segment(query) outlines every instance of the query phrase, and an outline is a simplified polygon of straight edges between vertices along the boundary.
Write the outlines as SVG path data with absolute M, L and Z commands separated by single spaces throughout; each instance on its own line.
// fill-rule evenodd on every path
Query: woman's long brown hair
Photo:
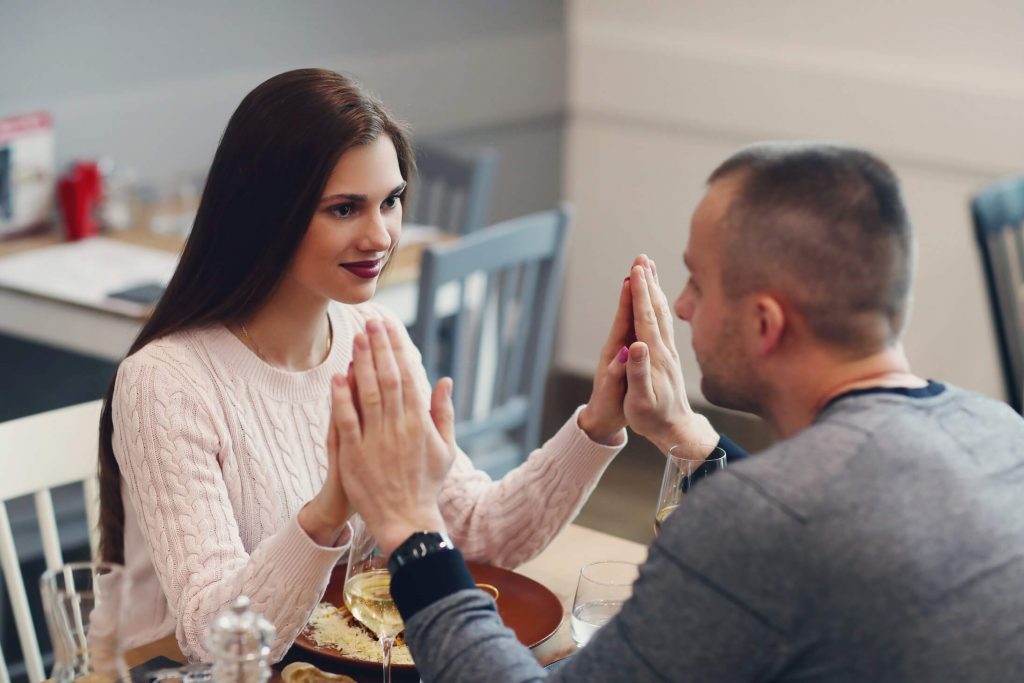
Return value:
M 408 135 L 375 98 L 352 79 L 324 69 L 302 69 L 283 73 L 262 83 L 245 97 L 228 122 L 212 163 L 192 230 L 168 287 L 128 351 L 129 356 L 154 340 L 177 331 L 244 320 L 260 308 L 277 287 L 307 230 L 329 176 L 341 155 L 350 148 L 372 142 L 382 135 L 391 137 L 403 177 L 409 181 L 415 165 Z M 105 395 L 100 424 L 98 473 L 100 489 L 100 555 L 106 562 L 124 562 L 124 514 L 120 470 L 113 451 L 112 401 L 117 373 Z

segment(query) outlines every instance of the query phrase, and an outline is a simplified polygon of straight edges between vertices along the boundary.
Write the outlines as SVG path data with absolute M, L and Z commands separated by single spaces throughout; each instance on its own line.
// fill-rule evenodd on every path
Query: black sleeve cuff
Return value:
M 476 585 L 458 548 L 430 554 L 401 567 L 391 579 L 390 591 L 403 620 L 407 622 L 411 617 L 424 608 L 449 595 L 464 589 L 474 589 Z
M 736 462 L 747 459 L 751 456 L 746 451 L 723 434 L 720 434 L 720 439 L 717 446 L 726 452 L 726 460 L 727 464 Z

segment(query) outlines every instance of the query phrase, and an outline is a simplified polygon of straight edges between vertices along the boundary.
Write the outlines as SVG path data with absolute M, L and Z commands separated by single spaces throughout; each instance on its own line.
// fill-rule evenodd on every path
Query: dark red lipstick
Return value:
M 374 260 L 353 262 L 338 264 L 358 277 L 365 279 L 371 279 L 376 278 L 380 273 L 384 262 L 383 258 Z

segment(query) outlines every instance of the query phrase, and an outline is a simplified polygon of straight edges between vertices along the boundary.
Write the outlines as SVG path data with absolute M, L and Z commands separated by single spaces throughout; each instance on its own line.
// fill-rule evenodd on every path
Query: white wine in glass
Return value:
M 655 533 L 659 534 L 661 528 L 665 521 L 682 503 L 689 491 L 697 482 L 726 467 L 726 452 L 718 446 L 705 459 L 691 459 L 677 455 L 682 449 L 678 446 L 673 446 L 668 452 L 654 523 Z
M 351 613 L 379 637 L 383 635 L 396 635 L 403 629 L 403 621 L 390 593 L 390 575 L 387 569 L 369 569 L 368 571 L 354 574 L 346 581 L 343 594 L 345 603 Z
M 390 575 L 387 568 L 387 559 L 380 551 L 374 538 L 360 518 L 356 517 L 352 521 L 353 531 L 343 592 L 344 603 L 354 617 L 377 635 L 381 646 L 384 683 L 391 683 L 391 653 L 395 638 L 404 628 L 403 621 L 390 593 Z

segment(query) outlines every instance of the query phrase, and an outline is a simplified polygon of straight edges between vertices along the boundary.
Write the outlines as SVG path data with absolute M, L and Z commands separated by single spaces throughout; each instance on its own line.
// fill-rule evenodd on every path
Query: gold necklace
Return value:
M 258 357 L 265 363 L 269 365 L 274 365 L 263 353 L 261 349 L 249 333 L 244 323 L 239 322 L 239 326 L 243 334 Z M 327 317 L 329 332 L 328 345 L 327 350 L 321 362 L 323 362 L 330 354 L 333 347 L 333 326 L 329 314 Z

